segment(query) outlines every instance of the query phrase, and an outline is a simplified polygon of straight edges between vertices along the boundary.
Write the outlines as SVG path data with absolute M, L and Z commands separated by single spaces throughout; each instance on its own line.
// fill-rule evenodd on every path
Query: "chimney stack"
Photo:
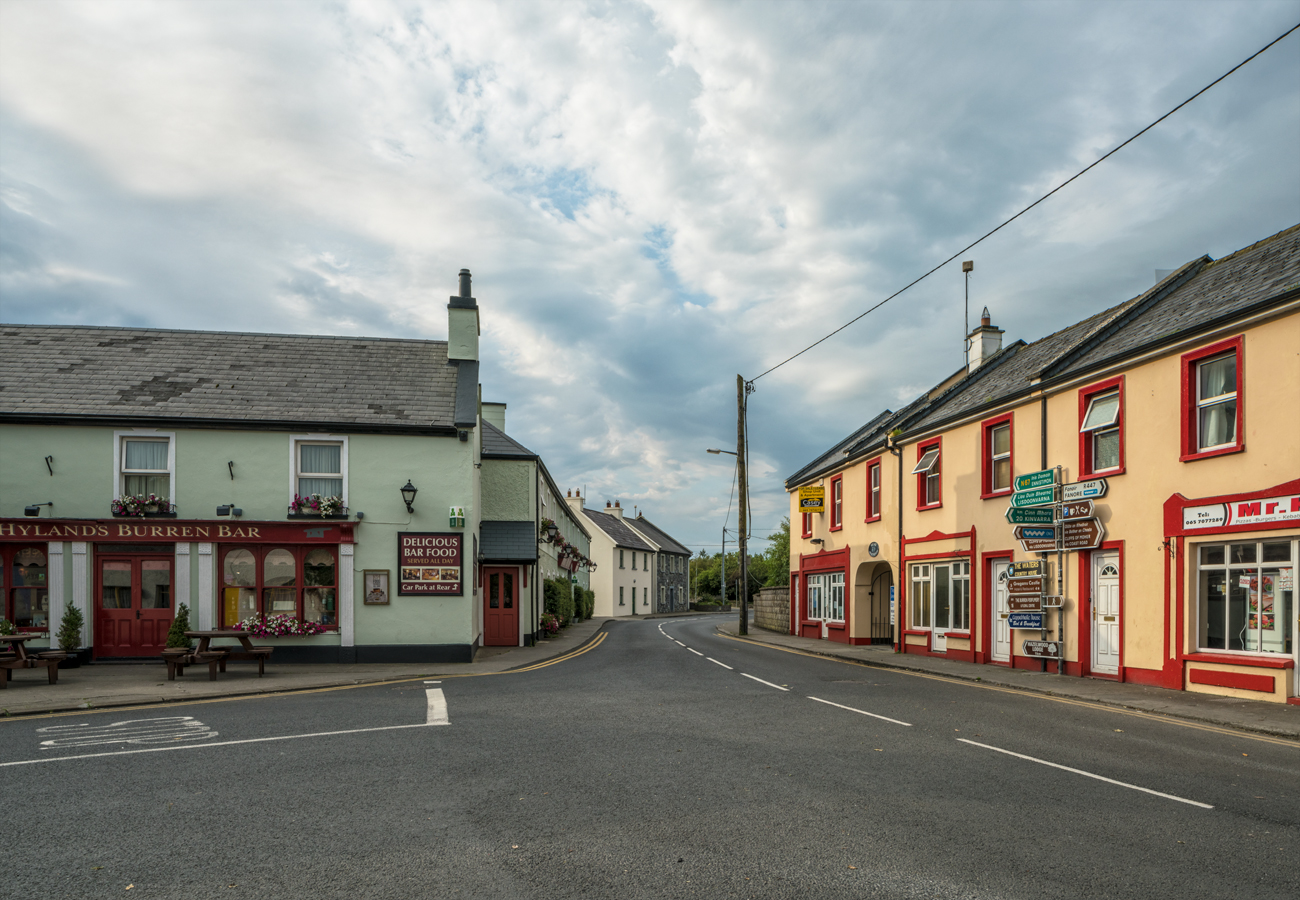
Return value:
M 984 307 L 981 316 L 980 325 L 968 335 L 968 373 L 973 372 L 1001 349 L 1003 330 L 992 325 L 991 318 L 988 308 Z
M 570 508 L 577 511 L 581 511 L 583 508 L 583 499 L 579 489 L 571 492 L 569 496 L 566 497 L 566 501 Z
M 623 511 L 619 502 L 620 501 L 615 500 L 612 506 L 608 506 L 605 513 L 611 515 L 620 520 L 623 518 Z
M 461 269 L 459 275 L 459 294 L 451 297 L 448 306 L 448 360 L 478 360 L 478 342 L 480 334 L 479 312 L 475 299 L 471 294 L 471 272 L 467 269 Z

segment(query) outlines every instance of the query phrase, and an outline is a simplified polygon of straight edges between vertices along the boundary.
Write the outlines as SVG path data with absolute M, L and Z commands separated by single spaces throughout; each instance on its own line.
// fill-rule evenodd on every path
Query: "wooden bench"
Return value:
M 259 677 L 264 676 L 265 662 L 269 659 L 274 648 L 267 646 L 257 646 L 250 650 L 236 649 L 226 649 L 226 657 L 221 661 L 220 668 L 221 672 L 225 673 L 225 664 L 227 660 L 240 661 L 254 661 L 258 662 Z
M 67 653 L 60 651 L 48 651 L 36 654 L 14 655 L 6 655 L 0 656 L 0 689 L 7 688 L 10 677 L 10 670 L 28 668 L 47 668 L 48 684 L 57 684 L 58 678 L 58 663 L 67 658 Z
M 207 664 L 209 671 L 209 680 L 216 681 L 218 669 L 224 672 L 224 666 L 226 651 L 222 650 L 210 650 L 200 653 L 164 653 L 163 657 L 168 669 L 168 680 L 173 681 L 178 674 L 183 676 L 185 667 L 189 665 Z

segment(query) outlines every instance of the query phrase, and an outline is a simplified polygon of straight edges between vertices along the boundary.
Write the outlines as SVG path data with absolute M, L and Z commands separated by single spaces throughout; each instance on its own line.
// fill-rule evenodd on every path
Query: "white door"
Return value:
M 997 661 L 1009 662 L 1011 654 L 1011 630 L 1009 626 L 1008 592 L 1007 580 L 1010 576 L 1010 562 L 994 562 L 991 571 L 993 583 L 993 637 L 992 658 Z
M 951 626 L 952 602 L 952 583 L 950 566 L 937 564 L 934 568 L 934 582 L 932 590 L 932 614 L 931 619 L 933 623 L 932 640 L 932 650 L 936 652 L 946 652 L 946 635 Z
M 1114 552 L 1093 553 L 1092 626 L 1092 670 L 1117 675 L 1120 662 L 1120 622 L 1118 554 Z

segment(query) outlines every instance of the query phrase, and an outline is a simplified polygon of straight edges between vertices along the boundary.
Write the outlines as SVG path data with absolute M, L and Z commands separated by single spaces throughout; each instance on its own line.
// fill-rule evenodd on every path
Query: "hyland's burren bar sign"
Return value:
M 406 533 L 398 532 L 399 556 L 399 595 L 462 595 L 462 533 Z

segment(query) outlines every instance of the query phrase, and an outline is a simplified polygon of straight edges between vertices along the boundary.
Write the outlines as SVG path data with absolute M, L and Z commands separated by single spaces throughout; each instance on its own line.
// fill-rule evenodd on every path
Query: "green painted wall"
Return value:
M 482 472 L 483 498 L 485 519 L 496 521 L 523 521 L 535 519 L 535 463 L 531 461 L 484 460 Z

